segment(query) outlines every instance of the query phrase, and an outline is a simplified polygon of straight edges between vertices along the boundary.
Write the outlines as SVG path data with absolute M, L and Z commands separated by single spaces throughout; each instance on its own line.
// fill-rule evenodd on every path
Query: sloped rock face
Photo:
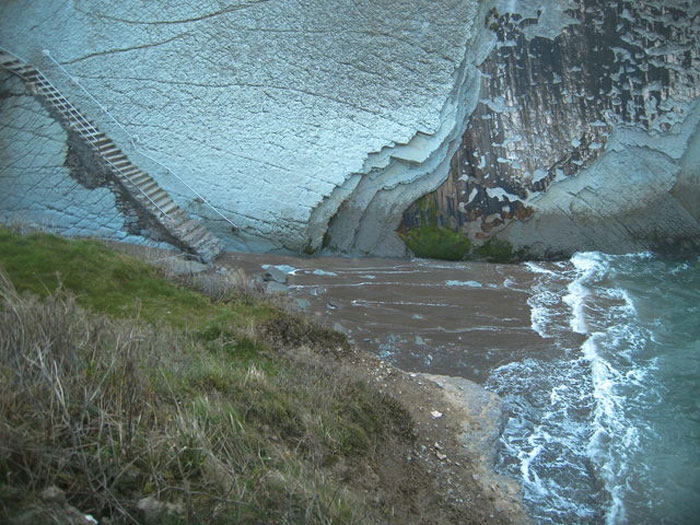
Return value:
M 408 252 L 394 230 L 414 227 L 422 221 L 416 201 L 427 194 L 438 222 L 466 233 L 477 245 L 496 235 L 535 256 L 553 256 L 581 249 L 624 251 L 668 244 L 698 245 L 698 56 L 699 6 L 691 0 L 610 1 L 606 0 L 411 0 L 308 0 L 239 0 L 166 3 L 132 0 L 116 3 L 105 0 L 1 2 L 0 7 L 0 44 L 42 69 L 59 90 L 103 130 L 189 214 L 201 218 L 229 249 L 288 252 L 403 255 Z M 157 236 L 89 164 L 76 164 L 69 133 L 10 76 L 0 72 L 0 220 L 46 224 L 63 233 L 135 240 Z
M 471 118 L 444 185 L 426 198 L 440 223 L 468 234 L 478 244 L 494 236 L 507 241 L 530 256 L 554 257 L 585 249 L 621 252 L 651 248 L 699 247 L 700 243 L 700 168 L 698 146 L 700 47 L 700 6 L 691 0 L 643 1 L 569 0 L 561 2 L 496 2 L 483 22 L 497 34 L 496 47 L 480 68 L 483 73 L 479 103 Z M 417 203 L 404 214 L 403 228 L 415 227 L 425 220 Z
M 135 163 L 151 174 L 182 208 L 199 217 L 232 249 L 268 251 L 316 251 L 325 237 L 336 250 L 368 253 L 386 244 L 380 235 L 395 229 L 405 208 L 421 195 L 436 188 L 446 176 L 448 161 L 464 128 L 470 105 L 476 105 L 478 36 L 487 33 L 479 22 L 484 16 L 476 0 L 348 1 L 235 0 L 168 3 L 132 0 L 117 3 L 104 0 L 31 1 L 0 4 L 0 44 L 42 70 L 59 90 L 116 142 Z M 50 125 L 51 117 L 13 87 L 4 100 L 0 128 L 4 170 L 0 176 L 0 194 L 15 196 L 0 203 L 4 218 L 20 215 L 40 223 L 47 215 L 52 195 L 25 197 L 35 187 L 48 194 L 66 175 L 66 136 Z M 51 210 L 50 222 L 58 229 L 75 231 L 76 222 L 85 227 L 78 232 L 92 233 L 93 217 L 120 217 L 113 198 L 85 199 L 81 193 L 98 191 L 79 186 L 74 203 L 70 192 L 60 189 L 61 206 Z M 27 144 L 16 142 L 16 130 L 37 125 L 49 133 L 42 138 L 52 146 L 40 157 L 26 155 Z M 15 181 L 24 181 L 28 173 L 48 174 L 34 181 L 18 192 Z M 79 211 L 76 220 L 62 217 L 62 208 Z M 394 236 L 393 251 L 404 251 Z

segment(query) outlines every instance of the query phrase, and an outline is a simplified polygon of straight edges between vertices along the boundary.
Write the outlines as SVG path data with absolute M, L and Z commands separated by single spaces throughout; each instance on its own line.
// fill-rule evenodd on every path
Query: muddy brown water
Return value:
M 304 258 L 251 254 L 226 254 L 220 262 L 230 266 L 243 268 L 249 275 L 261 275 L 268 267 L 276 267 L 288 273 L 288 295 L 304 310 L 346 333 L 357 346 L 379 356 L 404 370 L 459 376 L 481 382 L 486 380 L 489 370 L 533 353 L 546 352 L 550 346 L 531 328 L 530 309 L 527 302 L 534 277 L 524 266 L 419 260 L 356 258 Z

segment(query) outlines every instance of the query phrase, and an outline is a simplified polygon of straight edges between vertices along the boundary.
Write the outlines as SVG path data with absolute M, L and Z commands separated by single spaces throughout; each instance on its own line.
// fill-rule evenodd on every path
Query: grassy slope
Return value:
M 264 319 L 271 314 L 271 310 L 263 304 L 241 306 L 234 303 L 225 307 L 215 304 L 203 295 L 178 286 L 159 276 L 157 269 L 135 258 L 116 253 L 98 241 L 74 241 L 43 233 L 36 233 L 25 236 L 16 235 L 5 229 L 0 229 L 0 261 L 19 292 L 30 292 L 43 297 L 62 286 L 76 295 L 78 304 L 113 317 L 128 318 L 137 316 L 148 322 L 164 321 L 176 327 L 199 326 L 203 323 L 220 318 L 240 323 L 248 319 Z
M 383 450 L 411 448 L 413 423 L 405 410 L 393 399 L 371 388 L 336 356 L 348 350 L 339 335 L 318 328 L 236 288 L 229 289 L 224 301 L 216 301 L 162 278 L 157 270 L 134 258 L 119 254 L 94 241 L 71 241 L 44 234 L 19 235 L 0 229 L 0 268 L 8 278 L 0 279 L 0 504 L 0 522 L 30 513 L 36 522 L 47 521 L 49 510 L 36 505 L 36 493 L 53 484 L 65 491 L 69 503 L 97 517 L 110 517 L 114 523 L 130 523 L 141 516 L 135 504 L 147 495 L 178 506 L 176 523 L 382 522 L 393 510 L 381 495 L 368 502 L 362 479 L 376 467 Z

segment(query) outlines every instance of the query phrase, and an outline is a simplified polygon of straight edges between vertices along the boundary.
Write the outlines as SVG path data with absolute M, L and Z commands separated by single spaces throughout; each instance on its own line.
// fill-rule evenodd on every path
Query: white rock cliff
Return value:
M 465 213 L 454 223 L 478 241 L 487 215 L 506 216 L 493 230 L 517 247 L 537 247 L 537 253 L 571 250 L 573 237 L 586 248 L 602 248 L 628 238 L 630 247 L 643 247 L 648 233 L 665 234 L 641 219 L 648 206 L 674 203 L 667 222 L 697 237 L 697 90 L 678 81 L 664 94 L 684 112 L 665 128 L 608 126 L 604 155 L 589 155 L 574 172 L 547 183 L 546 191 L 519 195 L 523 207 L 533 211 L 512 222 L 516 205 L 506 196 L 536 179 L 544 180 L 563 152 L 556 142 L 573 134 L 571 129 L 536 140 L 536 131 L 557 117 L 551 114 L 529 129 L 526 112 L 507 109 L 522 102 L 506 76 L 495 82 L 499 61 L 495 54 L 522 44 L 503 35 L 503 27 L 517 14 L 528 42 L 554 41 L 580 22 L 581 1 L 372 0 L 213 0 L 171 3 L 131 0 L 116 3 L 103 0 L 25 0 L 0 3 L 0 45 L 43 71 L 53 84 L 193 217 L 199 218 L 229 249 L 284 252 L 317 252 L 322 249 L 351 254 L 402 255 L 407 250 L 395 232 L 411 203 L 442 186 L 461 160 L 477 167 L 483 160 L 460 154 L 468 137 L 495 152 L 494 140 L 499 139 L 505 163 L 517 169 L 493 176 L 496 183 L 483 183 L 483 172 L 465 177 L 478 185 L 457 188 L 465 195 L 452 204 Z M 75 152 L 81 150 L 69 130 L 12 75 L 0 69 L 0 221 L 39 224 L 69 235 L 95 235 L 138 242 L 162 240 L 90 161 Z M 580 239 L 597 239 L 570 221 L 597 229 L 598 205 L 604 206 L 604 223 L 614 216 L 619 232 L 604 242 L 581 243 Z M 514 127 L 505 139 L 475 124 L 490 113 L 508 116 L 498 121 Z M 629 161 L 636 163 L 633 207 L 629 182 L 619 176 L 619 166 Z M 576 213 L 592 189 L 608 186 L 606 197 L 592 195 L 594 212 Z M 697 41 L 693 32 L 683 42 L 690 42 L 691 64 L 676 64 L 680 71 L 697 67 Z M 460 204 L 477 188 L 481 215 Z M 585 110 L 565 123 L 594 127 Z M 654 60 L 666 61 L 675 51 L 655 49 Z M 698 7 L 686 14 L 691 28 Z M 573 75 L 567 83 L 587 82 Z
M 3 3 L 0 7 L 0 44 L 42 70 L 60 90 L 191 213 L 202 218 L 230 249 L 302 251 L 319 248 L 329 221 L 344 202 L 363 216 L 376 193 L 427 178 L 430 186 L 395 203 L 394 222 L 410 202 L 441 182 L 433 174 L 448 142 L 458 136 L 465 119 L 464 103 L 454 98 L 476 74 L 472 46 L 478 14 L 477 1 L 463 0 L 402 2 L 398 1 L 311 1 L 212 1 L 166 4 L 134 0 L 117 3 L 97 0 L 44 2 L 36 1 Z M 3 73 L 1 112 L 2 174 L 0 178 L 0 209 L 4 219 L 45 223 L 67 233 L 124 236 L 136 233 L 106 188 L 87 190 L 73 179 L 67 161 L 70 145 L 65 133 L 16 80 Z M 336 226 L 341 232 L 360 229 L 385 230 L 385 213 L 375 213 L 372 224 L 360 225 L 351 212 Z M 141 153 L 166 165 L 202 197 L 198 197 L 177 178 Z M 235 229 L 202 201 L 208 201 L 235 225 Z

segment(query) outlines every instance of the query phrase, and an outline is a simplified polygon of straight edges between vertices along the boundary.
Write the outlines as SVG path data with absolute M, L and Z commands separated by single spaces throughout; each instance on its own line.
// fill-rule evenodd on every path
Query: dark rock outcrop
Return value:
M 438 190 L 425 198 L 437 212 L 437 222 L 467 234 L 478 244 L 496 235 L 534 256 L 561 256 L 583 248 L 615 252 L 680 245 L 697 247 L 700 242 L 698 136 L 698 106 L 700 62 L 700 7 L 694 1 L 636 1 L 579 0 L 563 2 L 497 2 L 483 22 L 498 35 L 494 50 L 480 68 L 483 73 L 480 100 L 451 164 L 450 176 Z M 408 230 L 423 221 L 418 202 L 405 212 L 402 227 Z M 552 30 L 553 24 L 566 26 L 560 31 Z

